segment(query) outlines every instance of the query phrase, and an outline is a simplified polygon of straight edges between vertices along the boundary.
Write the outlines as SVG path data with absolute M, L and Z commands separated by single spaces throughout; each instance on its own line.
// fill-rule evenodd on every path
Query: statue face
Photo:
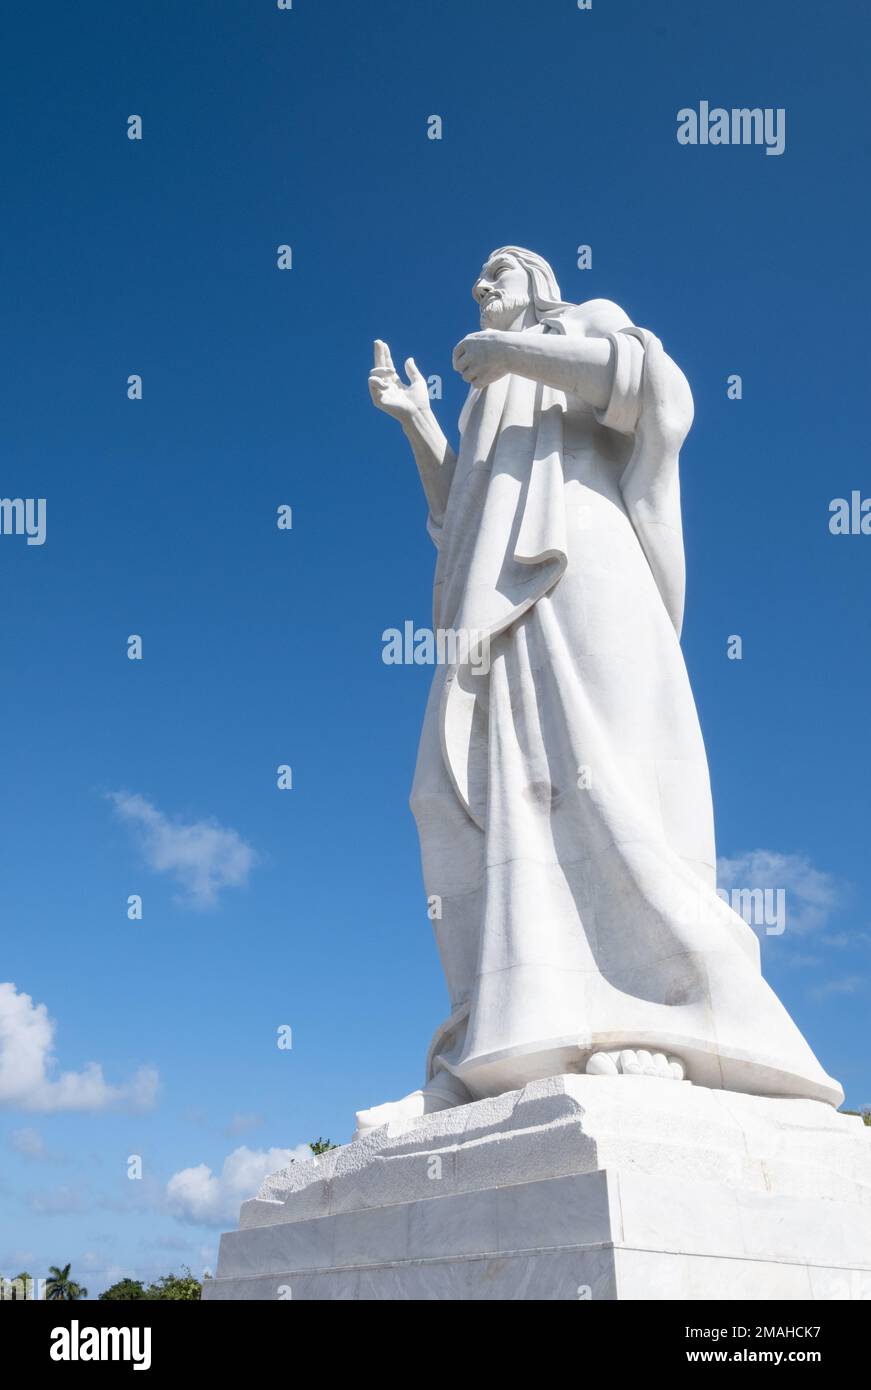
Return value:
M 507 329 L 516 321 L 519 315 L 530 303 L 529 277 L 525 268 L 509 253 L 501 253 L 486 263 L 473 287 L 472 293 L 480 308 L 481 327 Z

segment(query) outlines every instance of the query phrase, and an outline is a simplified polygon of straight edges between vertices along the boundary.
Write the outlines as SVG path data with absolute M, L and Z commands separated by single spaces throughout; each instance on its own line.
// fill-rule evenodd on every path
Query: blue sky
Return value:
M 6 17 L 0 134 L 4 175 L 2 495 L 47 498 L 47 543 L 1 536 L 5 812 L 0 850 L 6 1072 L 0 1050 L 0 1273 L 69 1261 L 94 1294 L 115 1275 L 214 1265 L 217 1233 L 267 1151 L 350 1136 L 354 1110 L 413 1090 L 446 999 L 426 914 L 408 795 L 430 671 L 381 663 L 382 630 L 429 619 L 433 559 L 418 480 L 398 427 L 372 409 L 365 384 L 375 335 L 445 380 L 438 415 L 451 438 L 466 389 L 450 368 L 451 348 L 478 325 L 469 287 L 488 250 L 508 242 L 530 246 L 552 261 L 567 300 L 607 296 L 660 335 L 692 383 L 697 419 L 681 459 L 689 580 L 684 644 L 712 767 L 719 853 L 788 892 L 788 930 L 763 944 L 767 974 L 852 1106 L 871 1102 L 866 1020 L 871 961 L 868 846 L 869 537 L 829 534 L 829 500 L 870 488 L 867 457 L 869 132 L 864 63 L 870 20 L 864 4 L 615 0 L 436 3 L 244 0 L 75 7 L 53 1 Z M 677 144 L 676 112 L 700 102 L 786 108 L 786 151 Z M 230 851 L 235 882 L 213 890 L 201 874 Z M 188 872 L 155 867 L 161 852 L 201 866 L 198 892 Z M 144 660 L 126 659 L 128 634 L 143 636 Z M 130 893 L 143 895 L 143 922 L 127 921 Z M 293 766 L 293 791 L 275 788 L 280 763 Z M 127 115 L 143 116 L 143 140 L 127 140 Z M 728 374 L 742 375 L 743 400 L 726 399 Z M 276 529 L 278 505 L 293 506 L 293 530 Z M 126 399 L 129 374 L 142 374 L 143 400 Z M 293 270 L 275 268 L 281 243 L 293 245 Z M 443 140 L 425 138 L 429 115 L 442 115 Z M 579 244 L 593 246 L 593 269 L 575 267 Z M 729 635 L 743 637 L 743 660 L 726 659 Z M 129 1155 L 142 1155 L 143 1180 L 127 1179 Z M 280 1025 L 293 1028 L 292 1050 L 275 1046 Z

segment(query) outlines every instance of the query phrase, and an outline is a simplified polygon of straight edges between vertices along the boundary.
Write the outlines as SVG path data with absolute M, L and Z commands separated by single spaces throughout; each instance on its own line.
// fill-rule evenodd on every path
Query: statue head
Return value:
M 540 320 L 550 313 L 569 307 L 561 298 L 559 286 L 551 266 L 534 252 L 515 246 L 504 246 L 490 253 L 471 291 L 479 306 L 481 327 L 505 329 Z

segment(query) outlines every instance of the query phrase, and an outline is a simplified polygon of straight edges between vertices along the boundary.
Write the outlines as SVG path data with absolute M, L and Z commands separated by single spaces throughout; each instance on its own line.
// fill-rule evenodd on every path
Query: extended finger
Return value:
M 395 369 L 388 344 L 382 340 L 375 340 L 374 344 L 375 352 L 375 367 L 395 371 Z

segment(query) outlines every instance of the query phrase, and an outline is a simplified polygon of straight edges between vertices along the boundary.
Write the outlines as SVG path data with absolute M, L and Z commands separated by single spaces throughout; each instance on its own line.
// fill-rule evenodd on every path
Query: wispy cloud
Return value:
M 46 1191 L 29 1194 L 27 1201 L 29 1207 L 34 1213 L 42 1215 L 65 1215 L 82 1212 L 88 1208 L 84 1193 L 73 1187 L 66 1185 Z
M 236 1225 L 241 1203 L 255 1196 L 264 1178 L 294 1161 L 311 1160 L 313 1154 L 306 1143 L 291 1149 L 273 1148 L 266 1150 L 251 1150 L 246 1145 L 236 1149 L 225 1159 L 221 1172 L 215 1175 L 205 1163 L 176 1172 L 169 1180 L 166 1190 L 167 1201 L 171 1211 L 183 1221 L 209 1226 Z
M 866 950 L 871 946 L 871 931 L 863 929 L 847 932 L 827 933 L 820 939 L 824 944 L 837 948 L 862 948 Z
M 718 887 L 728 890 L 736 889 L 785 890 L 786 930 L 797 935 L 825 928 L 831 917 L 847 896 L 848 886 L 830 874 L 816 868 L 805 854 L 786 854 L 764 849 L 756 849 L 731 858 L 719 858 L 717 866 Z
M 35 1160 L 46 1160 L 49 1156 L 42 1136 L 36 1129 L 29 1127 L 13 1130 L 9 1136 L 9 1147 L 19 1155 Z
M 153 1106 L 158 1088 L 158 1074 L 154 1068 L 144 1066 L 125 1084 L 115 1087 L 106 1082 L 100 1063 L 90 1061 L 79 1071 L 67 1071 L 54 1076 L 57 1065 L 53 1050 L 56 1025 L 44 1004 L 37 1004 L 11 982 L 0 983 L 0 1104 L 31 1111 L 94 1111 L 118 1107 L 143 1110 Z
M 234 1137 L 260 1127 L 264 1121 L 263 1115 L 258 1113 L 235 1113 L 224 1129 L 223 1133 L 229 1137 Z
M 118 816 L 133 828 L 139 849 L 148 867 L 158 872 L 171 874 L 182 889 L 182 899 L 198 909 L 206 909 L 216 905 L 220 893 L 224 888 L 244 886 L 256 859 L 255 851 L 235 830 L 221 826 L 215 819 L 186 822 L 171 819 L 141 795 L 121 791 L 108 794 Z
M 849 975 L 830 980 L 818 986 L 811 990 L 812 997 L 819 999 L 841 995 L 851 995 L 860 991 L 866 983 L 863 976 L 855 975 Z

